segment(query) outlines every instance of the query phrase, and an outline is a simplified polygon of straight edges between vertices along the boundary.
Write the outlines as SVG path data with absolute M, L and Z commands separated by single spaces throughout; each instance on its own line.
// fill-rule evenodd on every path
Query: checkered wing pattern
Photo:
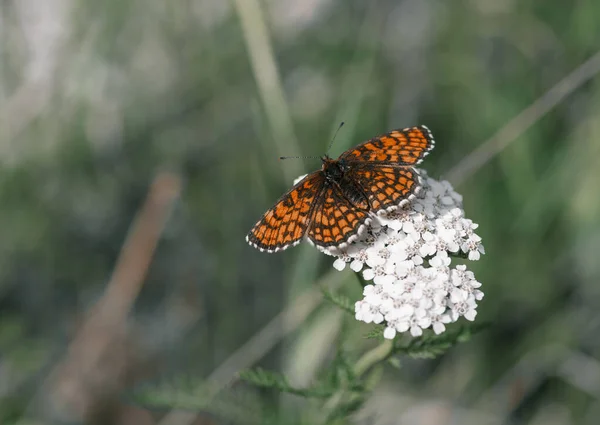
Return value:
M 359 208 L 352 204 L 339 190 L 336 186 L 333 185 L 326 188 L 321 199 L 317 202 L 308 231 L 308 238 L 316 245 L 324 247 L 340 247 L 347 243 L 351 242 L 360 233 L 361 227 L 368 221 L 368 211 Z
M 311 242 L 318 246 L 328 248 L 332 247 L 341 248 L 354 240 L 375 213 L 400 207 L 409 202 L 420 189 L 420 179 L 415 168 L 434 146 L 434 140 L 428 128 L 423 125 L 392 131 L 363 143 L 345 152 L 336 160 L 324 156 L 322 169 L 307 176 L 280 199 L 255 225 L 246 238 L 249 243 L 262 251 L 275 252 L 296 244 L 306 235 Z
M 306 231 L 310 216 L 312 212 L 315 199 L 321 194 L 324 183 L 322 172 L 314 172 L 306 177 L 293 187 L 289 192 L 282 196 L 272 208 L 267 211 L 251 230 L 246 238 L 249 243 L 262 251 L 275 252 L 296 244 L 300 242 Z
M 375 138 L 369 140 L 343 153 L 340 158 L 349 162 L 354 161 L 384 162 L 393 163 L 404 165 L 414 165 L 419 164 L 422 160 L 434 146 L 434 141 L 430 131 L 426 126 L 419 126 L 395 130 Z
M 362 164 L 355 164 L 349 173 L 349 177 L 360 186 L 367 197 L 369 202 L 371 212 L 375 213 L 382 210 L 392 209 L 408 203 L 412 196 L 417 192 L 420 187 L 418 174 L 412 167 L 384 166 L 372 166 L 372 164 L 366 163 Z

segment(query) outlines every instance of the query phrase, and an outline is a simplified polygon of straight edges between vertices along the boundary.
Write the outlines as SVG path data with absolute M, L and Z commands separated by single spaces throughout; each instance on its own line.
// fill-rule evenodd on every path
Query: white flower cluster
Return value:
M 343 249 L 329 254 L 339 256 L 333 265 L 337 270 L 343 270 L 347 264 L 356 272 L 362 271 L 364 279 L 374 283 L 364 286 L 364 298 L 355 304 L 356 319 L 368 323 L 386 323 L 384 338 L 393 339 L 397 332 L 409 331 L 414 336 L 422 335 L 423 329 L 432 327 L 436 334 L 444 332 L 446 323 L 454 322 L 462 316 L 471 321 L 476 317 L 477 302 L 483 298 L 483 293 L 478 289 L 481 285 L 464 265 L 451 266 L 450 254 L 462 254 L 470 260 L 478 260 L 484 252 L 481 238 L 473 231 L 479 226 L 463 216 L 462 196 L 455 192 L 448 181 L 439 182 L 427 176 L 425 171 L 421 171 L 422 188 L 418 195 L 410 204 L 379 216 L 370 223 L 360 237 Z

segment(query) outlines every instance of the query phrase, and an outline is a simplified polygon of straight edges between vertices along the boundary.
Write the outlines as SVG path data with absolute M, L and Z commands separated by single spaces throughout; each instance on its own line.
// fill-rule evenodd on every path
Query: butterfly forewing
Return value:
M 348 161 L 361 161 L 394 163 L 400 165 L 414 165 L 419 164 L 422 160 L 434 146 L 434 141 L 430 131 L 426 126 L 417 126 L 408 128 L 395 130 L 375 138 L 369 140 L 343 153 L 339 158 Z
M 289 246 L 298 243 L 304 235 L 308 224 L 310 215 L 315 205 L 315 200 L 322 190 L 324 182 L 323 174 L 319 171 L 308 175 L 277 201 L 275 205 L 267 211 L 251 230 L 246 238 L 248 242 L 257 248 L 264 251 L 273 252 L 284 249 Z

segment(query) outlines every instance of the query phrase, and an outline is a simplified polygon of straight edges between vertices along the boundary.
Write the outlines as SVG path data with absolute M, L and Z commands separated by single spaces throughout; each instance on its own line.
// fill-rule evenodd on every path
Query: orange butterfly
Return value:
M 324 248 L 342 248 L 355 239 L 369 223 L 372 214 L 395 209 L 409 202 L 420 189 L 418 172 L 413 168 L 434 148 L 434 140 L 429 129 L 423 125 L 393 131 L 365 142 L 341 154 L 337 161 L 326 156 L 322 157 L 322 168 L 306 176 L 278 200 L 276 204 L 266 212 L 247 235 L 246 240 L 261 251 L 276 252 L 297 244 L 306 236 L 311 243 Z

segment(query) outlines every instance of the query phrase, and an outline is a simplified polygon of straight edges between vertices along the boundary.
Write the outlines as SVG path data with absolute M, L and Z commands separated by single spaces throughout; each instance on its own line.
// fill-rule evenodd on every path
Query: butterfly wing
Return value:
M 403 165 L 414 165 L 419 164 L 422 160 L 434 146 L 435 142 L 429 129 L 425 125 L 402 129 L 398 129 L 367 141 L 343 153 L 339 158 L 348 161 L 390 162 Z
M 327 185 L 315 205 L 308 231 L 308 237 L 311 242 L 318 246 L 326 248 L 333 247 L 342 247 L 346 244 L 353 241 L 360 233 L 364 225 L 369 223 L 369 217 L 368 210 L 356 206 L 352 203 L 342 194 L 337 186 L 333 185 Z
M 262 251 L 273 252 L 285 249 L 300 242 L 305 233 L 314 204 L 315 199 L 319 196 L 324 184 L 324 179 L 321 172 L 317 171 L 304 178 L 278 200 L 276 204 L 264 214 L 247 235 L 246 240 L 253 246 Z
M 409 202 L 420 189 L 420 179 L 416 170 L 411 167 L 404 167 L 379 165 L 366 162 L 364 163 L 353 163 L 348 173 L 348 179 L 356 183 L 360 188 L 368 200 L 371 212 L 376 213 L 383 210 L 391 210 L 400 207 Z

